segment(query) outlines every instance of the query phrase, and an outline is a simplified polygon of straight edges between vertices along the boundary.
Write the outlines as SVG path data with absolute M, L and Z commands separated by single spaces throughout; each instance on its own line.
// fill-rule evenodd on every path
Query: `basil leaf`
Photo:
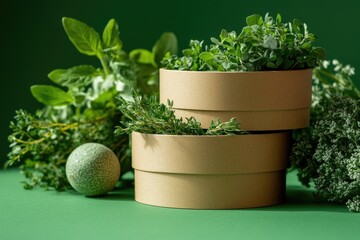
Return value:
M 66 105 L 70 104 L 74 102 L 74 100 L 73 96 L 69 93 L 59 88 L 53 86 L 47 85 L 33 85 L 31 88 L 31 92 L 34 97 L 40 102 L 46 105 L 53 106 L 57 106 Z
M 156 42 L 152 49 L 152 53 L 154 54 L 154 60 L 157 65 L 160 66 L 161 62 L 161 61 L 167 52 L 169 52 L 173 55 L 177 54 L 178 50 L 178 46 L 177 39 L 174 33 L 170 32 L 166 32 L 161 35 L 161 36 Z
M 98 70 L 92 66 L 90 65 L 79 65 L 81 66 L 77 66 L 67 69 L 58 69 L 54 70 L 48 74 L 48 77 L 54 82 L 62 86 L 69 87 L 78 87 L 85 86 L 89 85 L 92 81 L 93 77 L 98 76 L 99 74 Z
M 68 36 L 70 40 L 78 50 L 81 53 L 92 56 L 96 55 L 102 51 L 101 41 L 99 35 L 95 30 L 84 23 L 72 18 L 64 17 L 62 20 L 65 31 Z
M 129 56 L 131 60 L 134 60 L 139 63 L 148 64 L 152 64 L 154 61 L 154 57 L 153 53 L 145 49 L 135 49 L 130 52 Z
M 103 32 L 102 39 L 103 37 L 103 43 L 105 48 L 110 48 L 116 50 L 121 50 L 122 46 L 122 42 L 119 37 L 120 33 L 118 29 L 118 25 L 115 19 L 111 19 L 106 26 Z

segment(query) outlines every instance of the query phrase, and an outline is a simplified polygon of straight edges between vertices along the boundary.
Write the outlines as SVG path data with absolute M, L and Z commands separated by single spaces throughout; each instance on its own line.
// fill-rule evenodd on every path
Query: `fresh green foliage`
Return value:
M 98 33 L 95 30 L 84 23 L 72 18 L 64 17 L 63 20 L 63 25 L 66 32 L 70 40 L 74 45 L 80 53 L 91 56 L 96 55 L 102 55 L 102 47 L 101 40 Z M 115 31 L 113 35 L 117 34 Z
M 31 87 L 31 92 L 34 97 L 40 102 L 46 105 L 53 106 L 59 106 L 64 105 L 71 104 L 75 101 L 74 100 L 73 96 L 67 92 L 66 92 L 59 88 L 53 86 L 47 85 L 35 85 Z
M 185 119 L 185 121 L 181 118 L 176 118 L 174 109 L 172 109 L 173 103 L 169 100 L 167 105 L 159 103 L 157 96 L 143 97 L 133 91 L 133 101 L 127 101 L 119 95 L 119 109 L 123 115 L 123 119 L 120 126 L 118 126 L 115 132 L 118 135 L 135 132 L 150 134 L 184 135 L 225 135 L 244 134 L 246 132 L 239 129 L 239 123 L 233 117 L 230 121 L 222 123 L 218 120 L 212 121 L 209 129 L 205 130 L 201 128 L 201 124 L 193 117 Z
M 199 71 L 250 71 L 275 70 L 301 69 L 312 68 L 318 65 L 319 61 L 325 57 L 325 51 L 321 48 L 312 46 L 317 37 L 308 31 L 307 25 L 296 19 L 288 23 L 283 23 L 279 13 L 275 19 L 267 14 L 264 18 L 256 14 L 246 17 L 246 25 L 238 35 L 235 31 L 228 32 L 222 29 L 219 39 L 212 37 L 211 40 L 212 44 L 203 46 L 203 41 L 194 40 L 190 41 L 190 48 L 183 50 L 183 57 L 167 54 L 163 60 L 164 66 L 168 69 Z
M 34 115 L 22 110 L 17 110 L 14 121 L 9 125 L 13 132 L 9 137 L 11 151 L 8 155 L 9 159 L 8 164 L 16 162 L 21 162 L 21 169 L 28 181 L 24 183 L 25 188 L 30 189 L 39 186 L 48 189 L 53 188 L 60 191 L 71 188 L 66 178 L 65 171 L 65 166 L 67 158 L 72 150 L 83 143 L 90 142 L 96 142 L 104 144 L 113 150 L 123 165 L 128 164 L 126 161 L 129 156 L 127 143 L 128 139 L 127 136 L 113 136 L 114 120 L 121 117 L 111 115 L 120 113 L 113 111 L 106 112 L 102 111 L 79 115 L 75 122 L 68 114 L 66 118 L 59 119 L 65 112 L 70 110 L 65 108 L 58 110 L 47 106 L 46 108 L 38 111 Z
M 9 124 L 12 132 L 9 138 L 11 148 L 6 166 L 18 163 L 28 180 L 25 184 L 26 189 L 38 186 L 50 189 L 63 190 L 70 187 L 65 175 L 65 164 L 68 156 L 73 149 L 86 142 L 96 142 L 104 144 L 113 150 L 120 160 L 122 173 L 131 169 L 130 157 L 131 153 L 128 144 L 128 135 L 114 137 L 115 124 L 121 119 L 121 114 L 115 103 L 117 94 L 126 98 L 131 97 L 131 89 L 137 89 L 142 95 L 158 93 L 158 66 L 155 61 L 155 56 L 163 56 L 168 49 L 172 54 L 176 54 L 177 42 L 174 33 L 164 33 L 154 46 L 152 52 L 142 49 L 135 49 L 129 54 L 122 50 L 122 43 L 119 37 L 118 25 L 114 19 L 110 20 L 103 31 L 102 40 L 95 30 L 84 23 L 72 18 L 63 18 L 63 26 L 70 40 L 78 51 L 86 55 L 98 57 L 102 68 L 86 65 L 75 66 L 67 69 L 56 69 L 49 73 L 48 78 L 59 87 L 44 85 L 36 85 L 31 87 L 31 92 L 35 98 L 46 106 L 34 114 L 21 110 L 17 111 L 14 120 Z M 146 51 L 146 62 L 142 55 Z
M 171 54 L 172 53 L 177 53 L 178 51 L 177 44 L 173 44 L 176 43 L 177 43 L 177 39 L 175 35 L 173 34 L 165 34 L 160 37 L 160 38 L 156 43 L 153 48 L 152 51 L 154 55 L 154 62 L 159 66 L 161 65 L 161 61 L 167 53 Z
M 305 184 L 309 184 L 309 180 L 313 179 L 317 197 L 330 201 L 345 202 L 350 210 L 360 212 L 360 206 L 359 200 L 360 196 L 360 101 L 345 97 L 340 98 L 335 97 L 324 106 L 326 110 L 322 119 L 317 121 L 313 127 L 311 135 L 306 135 L 307 140 L 303 139 L 294 147 L 293 152 L 298 157 L 301 155 L 307 158 L 307 162 L 301 161 L 303 167 L 300 172 L 302 180 Z
M 103 32 L 102 39 L 103 37 L 103 48 L 106 49 L 117 50 L 121 50 L 122 46 L 122 41 L 120 40 L 119 33 L 118 25 L 115 19 L 111 19 L 106 26 Z
M 102 75 L 102 71 L 97 69 L 94 67 L 90 65 L 79 65 L 81 66 L 77 66 L 67 69 L 57 69 L 49 73 L 48 76 L 50 80 L 59 85 L 65 87 L 85 87 L 92 83 L 93 78 Z
M 344 65 L 334 59 L 331 63 L 325 60 L 320 67 L 314 69 L 313 103 L 311 111 L 311 119 L 310 128 L 295 131 L 293 135 L 293 145 L 290 160 L 293 166 L 298 169 L 299 180 L 308 188 L 313 181 L 316 191 L 316 197 L 330 201 L 345 202 L 350 210 L 360 212 L 360 117 L 360 93 L 352 80 L 354 73 L 354 68 L 348 65 Z

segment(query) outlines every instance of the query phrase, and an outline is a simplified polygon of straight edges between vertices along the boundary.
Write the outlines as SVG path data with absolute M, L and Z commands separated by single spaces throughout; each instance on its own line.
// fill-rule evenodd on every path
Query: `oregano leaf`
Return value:
M 246 22 L 248 26 L 256 25 L 260 25 L 263 21 L 261 16 L 257 14 L 253 14 L 255 15 L 251 15 L 246 18 Z
M 214 55 L 210 52 L 203 52 L 198 56 L 205 61 L 206 61 L 210 60 L 214 58 Z

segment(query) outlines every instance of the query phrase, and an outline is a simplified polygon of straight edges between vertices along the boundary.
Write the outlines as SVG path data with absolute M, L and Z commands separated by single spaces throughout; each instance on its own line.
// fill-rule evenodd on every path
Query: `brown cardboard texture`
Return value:
M 289 146 L 289 133 L 276 133 L 227 136 L 179 136 L 132 133 L 132 163 L 135 170 L 135 200 L 145 204 L 167 207 L 198 209 L 227 209 L 256 207 L 272 205 L 280 203 L 284 200 L 285 176 Z
M 312 69 L 300 70 L 274 71 L 242 72 L 236 72 L 184 71 L 160 69 L 160 101 L 165 104 L 169 98 L 173 101 L 176 114 L 179 117 L 194 117 L 202 123 L 203 128 L 208 128 L 211 120 L 218 118 L 223 121 L 227 121 L 232 117 L 236 117 L 241 123 L 242 128 L 246 130 L 281 130 L 303 128 L 309 126 L 309 110 L 311 105 Z

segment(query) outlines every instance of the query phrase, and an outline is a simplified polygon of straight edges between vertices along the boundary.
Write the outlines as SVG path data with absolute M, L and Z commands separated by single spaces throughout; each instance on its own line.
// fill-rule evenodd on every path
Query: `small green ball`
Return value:
M 105 194 L 113 189 L 119 179 L 120 173 L 120 164 L 118 159 L 112 150 L 102 144 L 94 143 L 86 143 L 73 150 L 73 151 L 69 156 L 66 165 L 66 175 L 72 187 L 78 192 L 87 196 L 96 196 Z

